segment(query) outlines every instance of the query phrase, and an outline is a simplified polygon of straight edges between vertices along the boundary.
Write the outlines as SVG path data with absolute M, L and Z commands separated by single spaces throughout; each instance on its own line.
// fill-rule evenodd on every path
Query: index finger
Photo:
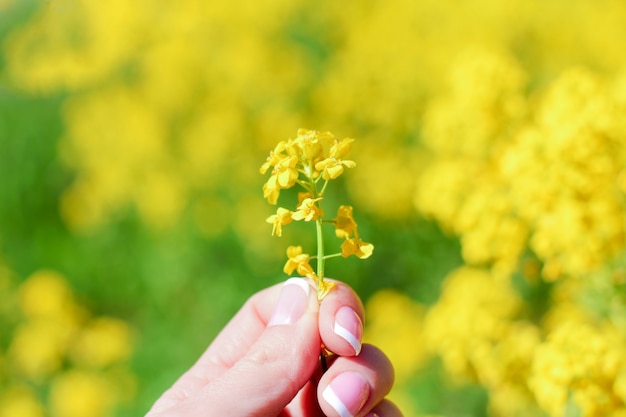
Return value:
M 327 349 L 336 354 L 342 356 L 354 356 L 360 354 L 363 333 L 364 311 L 362 302 L 358 296 L 351 287 L 340 281 L 328 279 L 336 284 L 335 286 L 320 303 L 319 318 L 319 329 L 321 338 L 324 345 Z

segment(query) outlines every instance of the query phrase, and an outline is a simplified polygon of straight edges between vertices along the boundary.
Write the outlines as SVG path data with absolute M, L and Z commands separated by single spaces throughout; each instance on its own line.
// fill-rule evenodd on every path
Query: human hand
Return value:
M 375 347 L 366 344 L 361 347 L 363 308 L 361 301 L 351 288 L 341 282 L 319 303 L 308 281 L 299 277 L 263 290 L 252 296 L 219 334 L 200 358 L 153 406 L 146 417 L 254 416 L 263 417 L 403 417 L 394 404 L 384 398 L 393 384 L 393 369 L 385 355 Z M 334 354 L 329 360 L 328 370 L 322 374 L 319 358 L 321 342 Z

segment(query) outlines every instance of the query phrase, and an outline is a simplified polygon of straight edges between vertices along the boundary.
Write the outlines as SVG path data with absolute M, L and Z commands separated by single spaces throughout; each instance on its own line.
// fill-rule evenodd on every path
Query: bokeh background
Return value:
M 350 158 L 358 164 L 333 184 L 328 198 L 334 204 L 352 204 L 362 237 L 377 247 L 371 259 L 330 260 L 327 274 L 350 283 L 366 302 L 366 339 L 383 347 L 396 366 L 397 384 L 391 395 L 407 416 L 626 416 L 625 228 L 626 198 L 626 3 L 620 0 L 366 0 L 357 2 L 270 0 L 256 2 L 189 0 L 176 1 L 0 0 L 0 417 L 98 417 L 143 415 L 155 399 L 192 363 L 249 295 L 286 277 L 281 272 L 288 244 L 314 245 L 314 230 L 290 225 L 278 239 L 264 219 L 276 210 L 263 199 L 260 166 L 276 143 L 294 136 L 301 126 L 356 138 Z

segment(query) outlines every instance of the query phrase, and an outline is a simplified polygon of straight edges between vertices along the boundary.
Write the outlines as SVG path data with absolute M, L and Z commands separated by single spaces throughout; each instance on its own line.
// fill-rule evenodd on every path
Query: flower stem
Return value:
M 324 184 L 319 194 L 322 195 L 324 192 L 329 182 L 329 180 L 325 180 Z
M 322 293 L 324 276 L 324 268 L 325 264 L 324 249 L 323 235 L 322 226 L 322 221 L 318 219 L 316 222 L 317 246 L 317 273 L 319 281 L 317 284 L 318 294 L 318 298 L 320 298 Z
M 316 226 L 317 248 L 317 265 L 316 272 L 318 279 L 317 285 L 318 299 L 321 300 L 324 293 L 324 284 L 323 286 L 325 260 L 324 251 L 323 230 L 322 226 L 324 221 L 320 218 L 315 221 Z M 317 181 L 309 176 L 309 185 L 314 198 L 322 197 L 326 182 L 324 186 L 320 192 L 317 188 Z

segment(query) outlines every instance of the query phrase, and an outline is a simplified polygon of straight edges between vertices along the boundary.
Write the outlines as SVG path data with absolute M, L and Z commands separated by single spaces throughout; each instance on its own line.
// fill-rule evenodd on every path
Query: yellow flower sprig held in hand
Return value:
M 324 220 L 325 214 L 321 206 L 328 183 L 341 175 L 345 168 L 352 168 L 356 166 L 355 162 L 345 158 L 351 148 L 352 138 L 336 139 L 331 133 L 304 129 L 299 129 L 296 138 L 279 142 L 260 169 L 261 174 L 266 174 L 271 168 L 271 175 L 263 187 L 264 196 L 270 204 L 277 204 L 281 190 L 290 188 L 296 185 L 301 186 L 304 191 L 299 193 L 297 206 L 293 211 L 280 206 L 276 213 L 268 218 L 267 222 L 273 224 L 272 235 L 282 236 L 282 227 L 294 221 L 315 222 L 317 239 L 317 256 L 311 256 L 303 251 L 301 246 L 289 246 L 287 250 L 288 260 L 283 269 L 285 273 L 290 274 L 294 272 L 310 278 L 316 283 L 318 294 L 320 300 L 331 290 L 334 284 L 324 280 L 324 268 L 326 259 L 339 256 L 347 257 L 353 255 L 365 260 L 373 253 L 373 244 L 362 241 L 359 235 L 351 206 L 341 205 L 334 220 Z M 334 224 L 336 237 L 345 240 L 341 246 L 341 252 L 326 255 L 324 250 L 323 227 L 324 222 Z M 316 271 L 309 263 L 313 258 L 317 260 Z

